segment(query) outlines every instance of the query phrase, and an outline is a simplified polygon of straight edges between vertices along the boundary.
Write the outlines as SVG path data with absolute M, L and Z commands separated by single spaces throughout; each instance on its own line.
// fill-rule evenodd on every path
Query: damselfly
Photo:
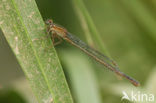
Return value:
M 115 62 L 106 56 L 89 46 L 78 38 L 73 35 L 70 33 L 64 28 L 56 24 L 54 24 L 52 20 L 47 20 L 46 22 L 48 34 L 50 34 L 52 36 L 52 40 L 54 41 L 54 37 L 62 38 L 69 43 L 77 47 L 93 58 L 98 62 L 104 65 L 105 67 L 114 72 L 118 75 L 125 78 L 131 82 L 134 86 L 138 86 L 140 85 L 138 81 L 137 81 L 131 77 L 127 75 L 120 71 L 116 65 L 111 65 L 114 64 Z M 111 62 L 112 64 L 108 63 Z M 107 62 L 108 60 L 109 62 Z

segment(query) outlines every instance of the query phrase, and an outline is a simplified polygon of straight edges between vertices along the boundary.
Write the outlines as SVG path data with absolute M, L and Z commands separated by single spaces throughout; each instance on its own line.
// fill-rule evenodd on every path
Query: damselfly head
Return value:
M 51 19 L 49 19 L 45 21 L 45 24 L 48 25 L 53 25 L 53 20 Z

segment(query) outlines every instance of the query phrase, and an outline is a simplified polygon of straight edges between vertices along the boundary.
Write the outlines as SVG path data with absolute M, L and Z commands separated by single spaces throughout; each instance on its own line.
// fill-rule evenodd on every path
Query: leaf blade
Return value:
M 72 99 L 63 71 L 56 53 L 54 48 L 51 48 L 46 51 L 44 50 L 47 48 L 52 44 L 50 39 L 44 40 L 34 40 L 40 38 L 41 38 L 46 35 L 45 30 L 45 26 L 40 14 L 37 8 L 36 4 L 34 0 L 25 1 L 19 0 L 2 0 L 4 1 L 0 1 L 1 3 L 0 8 L 1 6 L 0 14 L 1 12 L 0 21 L 1 19 L 1 24 L 0 26 L 9 44 L 16 56 L 16 57 L 20 64 L 27 77 L 38 100 L 38 102 L 44 102 L 48 103 L 53 101 L 54 103 L 58 103 L 62 102 L 67 103 L 73 103 Z

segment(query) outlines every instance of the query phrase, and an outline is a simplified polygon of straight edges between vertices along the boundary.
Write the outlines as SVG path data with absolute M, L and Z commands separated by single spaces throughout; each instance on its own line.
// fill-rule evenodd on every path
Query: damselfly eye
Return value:
M 54 24 L 53 23 L 53 20 L 49 19 L 45 21 L 45 24 L 50 25 Z

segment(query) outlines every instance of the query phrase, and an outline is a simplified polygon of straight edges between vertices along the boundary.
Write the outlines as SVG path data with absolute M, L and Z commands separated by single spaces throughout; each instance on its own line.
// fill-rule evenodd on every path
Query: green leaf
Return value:
M 54 48 L 52 47 L 52 43 L 50 39 L 41 39 L 43 38 L 47 35 L 45 25 L 39 12 L 36 4 L 34 0 L 0 0 L 0 26 L 10 46 L 27 77 L 36 96 L 38 100 L 38 102 L 43 103 L 52 103 L 50 102 L 57 103 L 73 103 L 73 102 L 66 80 L 63 71 L 56 53 Z
M 77 102 L 78 103 L 102 103 L 102 102 L 99 91 L 98 84 L 96 78 L 95 73 L 92 66 L 91 65 L 85 55 L 82 54 L 82 52 L 75 51 L 64 49 L 64 51 L 60 53 L 62 58 L 62 62 L 63 60 L 66 67 L 67 68 L 65 68 L 68 74 L 71 86 L 73 91 L 74 97 Z

